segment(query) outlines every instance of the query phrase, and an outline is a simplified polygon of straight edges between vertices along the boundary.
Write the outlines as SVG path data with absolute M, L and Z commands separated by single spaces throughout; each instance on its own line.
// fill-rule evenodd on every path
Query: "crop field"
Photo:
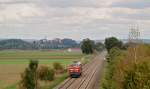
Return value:
M 50 66 L 55 62 L 59 62 L 65 66 L 70 63 L 74 60 L 80 59 L 84 56 L 80 51 L 76 51 L 68 52 L 65 50 L 55 50 L 37 51 L 27 50 L 29 51 L 15 50 L 3 50 L 5 51 L 0 51 L 0 89 L 7 89 L 8 86 L 14 85 L 18 83 L 20 79 L 20 72 L 21 74 L 28 65 L 29 61 L 29 60 L 33 59 L 35 60 L 39 60 L 39 65 L 45 65 Z

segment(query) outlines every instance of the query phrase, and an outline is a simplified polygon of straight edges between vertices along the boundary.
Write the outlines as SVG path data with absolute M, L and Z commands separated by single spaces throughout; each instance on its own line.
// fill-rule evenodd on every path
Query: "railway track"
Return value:
M 100 78 L 100 72 L 103 68 L 104 61 L 103 58 L 104 60 L 104 55 L 99 55 L 97 56 L 89 63 L 83 66 L 83 72 L 81 77 L 79 78 L 70 78 L 70 77 L 66 79 L 66 80 L 56 87 L 53 89 L 96 89 L 97 83 L 98 85 L 97 81 L 98 82 Z

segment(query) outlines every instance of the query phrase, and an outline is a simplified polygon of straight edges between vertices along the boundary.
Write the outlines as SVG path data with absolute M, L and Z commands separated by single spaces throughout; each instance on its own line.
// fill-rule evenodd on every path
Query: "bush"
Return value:
M 124 56 L 122 56 L 122 60 L 117 63 L 116 61 L 115 66 L 114 72 L 115 70 L 113 77 L 113 82 L 115 83 L 116 89 L 150 89 L 150 66 L 149 62 L 150 64 L 149 58 L 150 60 L 150 53 L 149 55 L 150 51 L 149 51 L 150 49 L 146 46 L 148 45 L 143 44 L 139 44 L 134 47 L 129 47 L 127 51 L 126 50 L 126 55 Z M 136 56 L 135 54 L 136 52 Z M 116 59 L 118 59 L 117 57 Z
M 54 62 L 56 63 L 53 63 L 53 68 L 56 70 L 64 70 L 63 66 L 59 63 L 58 62 Z
M 54 70 L 45 66 L 41 66 L 38 70 L 38 78 L 43 81 L 50 81 L 54 80 Z
M 126 71 L 123 83 L 123 87 L 125 87 L 122 89 L 150 89 L 150 71 L 149 64 L 146 62 L 142 62 L 144 63 L 136 64 L 135 63 L 134 67 L 127 71 Z

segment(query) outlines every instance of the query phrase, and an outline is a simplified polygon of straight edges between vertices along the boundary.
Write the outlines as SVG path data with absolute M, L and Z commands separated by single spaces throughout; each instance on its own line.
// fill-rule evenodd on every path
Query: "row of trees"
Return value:
M 81 44 L 81 48 L 83 53 L 86 54 L 91 54 L 95 52 L 93 51 L 97 51 L 100 52 L 104 50 L 105 48 L 104 44 L 100 42 L 96 43 L 92 40 L 88 39 L 84 39 Z
M 105 42 L 104 44 L 100 42 L 97 43 L 92 40 L 88 39 L 84 39 L 81 44 L 81 48 L 83 53 L 86 54 L 91 54 L 95 51 L 99 51 L 99 52 L 104 50 L 106 48 L 109 53 L 111 49 L 115 47 L 117 47 L 121 49 L 125 49 L 126 48 L 122 41 L 121 41 L 114 37 L 109 37 L 111 38 L 107 38 L 106 37 Z

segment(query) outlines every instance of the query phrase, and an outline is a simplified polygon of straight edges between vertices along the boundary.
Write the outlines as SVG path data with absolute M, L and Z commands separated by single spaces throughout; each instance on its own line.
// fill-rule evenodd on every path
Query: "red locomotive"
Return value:
M 70 77 L 80 77 L 82 74 L 82 66 L 81 62 L 77 61 L 74 61 L 73 64 L 69 65 L 68 70 Z

